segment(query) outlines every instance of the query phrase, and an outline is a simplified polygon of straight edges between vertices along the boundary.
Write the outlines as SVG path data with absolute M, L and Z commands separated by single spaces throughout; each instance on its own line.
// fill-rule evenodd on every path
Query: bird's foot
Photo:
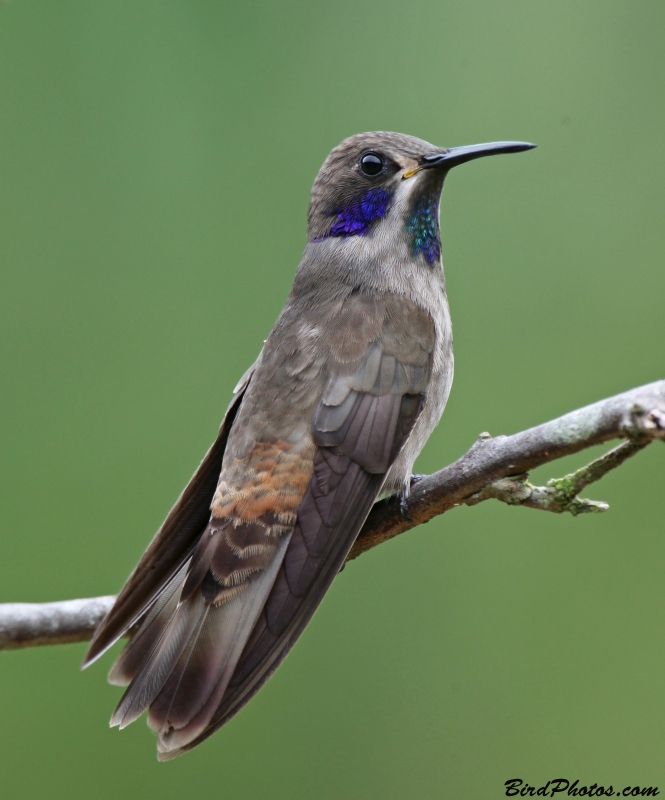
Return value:
M 401 517 L 406 521 L 410 521 L 407 508 L 408 504 L 408 496 L 403 493 L 400 493 L 399 498 L 399 512 Z
M 412 474 L 407 485 L 401 491 L 398 496 L 400 516 L 406 521 L 411 521 L 407 509 L 410 490 L 415 484 L 427 476 L 424 474 Z

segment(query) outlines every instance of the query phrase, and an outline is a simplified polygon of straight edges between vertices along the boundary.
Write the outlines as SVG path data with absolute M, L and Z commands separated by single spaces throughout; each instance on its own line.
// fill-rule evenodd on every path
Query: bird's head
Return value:
M 483 156 L 527 150 L 536 146 L 525 142 L 498 142 L 451 148 L 438 147 L 418 138 L 391 132 L 372 132 L 353 135 L 333 149 L 324 163 L 313 185 L 308 218 L 308 237 L 310 242 L 357 237 L 373 238 L 384 242 L 397 236 L 405 241 L 414 258 L 422 257 L 430 265 L 440 260 L 440 245 L 438 216 L 439 202 L 445 176 L 452 167 Z

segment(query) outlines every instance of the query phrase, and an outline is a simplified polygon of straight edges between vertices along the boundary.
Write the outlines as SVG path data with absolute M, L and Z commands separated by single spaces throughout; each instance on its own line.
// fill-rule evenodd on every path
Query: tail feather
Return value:
M 243 594 L 225 606 L 211 607 L 204 624 L 192 639 L 150 707 L 148 722 L 151 728 L 159 733 L 186 727 L 203 707 L 219 681 L 232 655 L 233 639 L 241 621 L 239 618 L 243 610 Z
M 270 564 L 240 592 L 231 599 L 218 605 L 212 605 L 203 625 L 198 630 L 151 705 L 148 720 L 151 727 L 159 733 L 160 748 L 168 750 L 188 744 L 205 729 L 217 708 L 273 584 L 291 536 L 284 536 L 274 550 Z
M 137 675 L 146 659 L 152 651 L 168 625 L 177 607 L 181 590 L 187 573 L 189 560 L 167 585 L 145 617 L 140 626 L 126 645 L 113 665 L 107 678 L 111 684 L 122 686 L 128 686 Z
M 153 650 L 125 693 L 110 721 L 111 726 L 117 725 L 122 729 L 139 717 L 151 704 L 164 685 L 193 633 L 201 624 L 208 610 L 202 597 L 199 595 L 178 606 L 158 640 Z
M 151 727 L 159 733 L 159 748 L 167 751 L 189 742 L 205 729 L 217 708 L 239 658 L 241 648 L 237 644 L 229 648 L 227 640 L 229 634 L 220 629 L 219 621 L 211 615 L 197 643 L 197 647 L 181 676 L 176 691 L 172 693 L 171 679 L 151 706 L 148 719 Z M 236 602 L 242 603 L 241 596 Z M 176 669 L 170 678 L 175 677 Z M 220 609 L 214 609 L 218 614 Z
M 290 534 L 279 538 L 269 537 L 265 528 L 260 533 L 263 540 L 271 543 L 264 568 L 252 572 L 243 585 L 225 588 L 221 584 L 216 593 L 209 593 L 212 572 L 202 569 L 202 562 L 210 563 L 216 546 L 204 537 L 192 559 L 167 585 L 111 671 L 111 679 L 117 683 L 131 682 L 110 722 L 124 728 L 149 708 L 148 724 L 159 734 L 160 748 L 167 751 L 190 743 L 206 728 L 217 708 L 274 582 L 290 539 Z M 210 540 L 219 539 L 219 531 L 215 531 Z M 255 556 L 245 556 L 246 564 Z
M 215 686 L 208 699 L 198 713 L 181 729 L 174 728 L 160 732 L 157 743 L 158 755 L 159 760 L 169 760 L 170 754 L 179 755 L 181 748 L 189 744 L 205 731 L 218 708 L 228 685 L 228 680 L 225 675 Z

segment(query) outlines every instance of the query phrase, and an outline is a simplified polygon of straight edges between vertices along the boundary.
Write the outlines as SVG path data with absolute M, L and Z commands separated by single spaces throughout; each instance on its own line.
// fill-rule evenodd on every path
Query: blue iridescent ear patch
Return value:
M 409 235 L 411 248 L 414 257 L 422 253 L 428 263 L 432 264 L 439 260 L 441 253 L 438 216 L 439 206 L 439 194 L 430 194 L 426 193 L 421 195 L 415 200 L 406 224 L 406 229 Z
M 336 217 L 327 236 L 319 238 L 325 238 L 329 236 L 342 237 L 358 235 L 366 235 L 373 223 L 386 216 L 392 202 L 392 194 L 380 187 L 372 187 L 366 193 L 343 208 L 334 212 Z

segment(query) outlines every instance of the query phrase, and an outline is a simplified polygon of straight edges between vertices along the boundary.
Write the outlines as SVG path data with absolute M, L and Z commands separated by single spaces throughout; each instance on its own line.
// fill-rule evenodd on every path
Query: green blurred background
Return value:
M 376 128 L 410 133 L 445 146 L 520 138 L 540 144 L 533 153 L 473 162 L 450 175 L 442 206 L 444 253 L 455 335 L 456 378 L 447 412 L 417 466 L 431 472 L 462 454 L 482 430 L 506 434 L 663 375 L 663 281 L 665 5 L 654 0 L 535 3 L 530 0 L 279 2 L 15 0 L 0 4 L 0 419 L 1 477 L 0 601 L 43 601 L 117 592 L 212 440 L 235 381 L 255 357 L 285 299 L 305 240 L 305 216 L 311 182 L 328 151 L 348 134 Z M 120 691 L 104 681 L 111 659 L 80 674 L 83 644 L 0 654 L 0 797 L 7 798 L 303 798 L 491 798 L 503 796 L 503 782 L 517 776 L 536 786 L 558 776 L 607 785 L 665 785 L 665 583 L 662 578 L 665 449 L 658 443 L 588 492 L 613 506 L 607 515 L 572 519 L 490 503 L 457 510 L 361 558 L 344 571 L 285 665 L 246 709 L 203 747 L 169 764 L 156 763 L 154 739 L 141 721 L 121 734 L 106 725 Z M 542 481 L 582 462 L 579 457 L 535 473 Z

